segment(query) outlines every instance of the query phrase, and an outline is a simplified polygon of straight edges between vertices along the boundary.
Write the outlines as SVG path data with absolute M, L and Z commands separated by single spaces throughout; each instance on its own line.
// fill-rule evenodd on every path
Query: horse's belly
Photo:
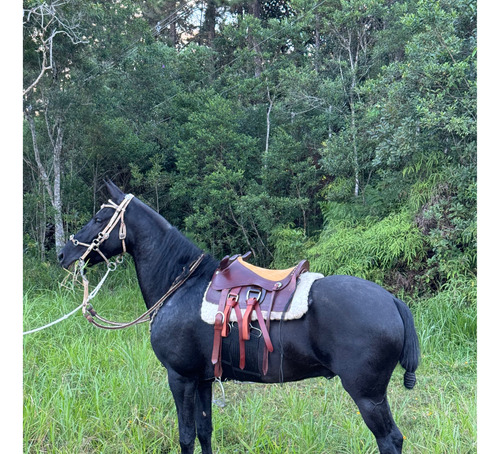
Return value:
M 331 378 L 335 375 L 318 362 L 314 357 L 303 352 L 299 353 L 290 344 L 290 336 L 285 335 L 286 340 L 283 344 L 277 336 L 272 336 L 274 351 L 269 354 L 269 366 L 267 375 L 262 375 L 262 368 L 264 340 L 257 329 L 251 329 L 250 334 L 250 340 L 245 341 L 245 369 L 239 369 L 240 351 L 237 326 L 235 323 L 228 337 L 223 339 L 222 348 L 222 359 L 223 379 L 262 383 L 280 383 L 294 381 L 320 376 Z M 274 334 L 272 325 L 270 334 Z M 285 327 L 292 322 L 285 322 Z M 283 348 L 284 354 L 281 354 Z

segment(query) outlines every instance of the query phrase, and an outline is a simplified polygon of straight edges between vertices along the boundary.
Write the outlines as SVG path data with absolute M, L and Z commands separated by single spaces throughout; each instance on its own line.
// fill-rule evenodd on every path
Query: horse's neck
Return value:
M 175 250 L 176 240 L 183 240 L 182 235 L 167 222 L 161 222 L 161 219 L 147 234 L 143 234 L 139 236 L 135 236 L 133 251 L 131 251 L 134 259 L 138 280 L 146 305 L 149 308 L 157 302 L 167 291 L 171 286 L 176 278 L 181 274 L 183 267 L 187 264 L 178 262 L 179 251 Z M 193 250 L 197 250 L 193 245 Z M 193 260 L 198 257 L 193 257 Z
M 170 277 L 171 273 L 165 272 L 167 257 L 160 253 L 161 247 L 159 240 L 159 235 L 157 238 L 149 236 L 147 238 L 143 238 L 139 241 L 147 242 L 144 247 L 135 247 L 133 254 L 139 285 L 147 307 L 151 307 L 168 289 L 174 280 Z

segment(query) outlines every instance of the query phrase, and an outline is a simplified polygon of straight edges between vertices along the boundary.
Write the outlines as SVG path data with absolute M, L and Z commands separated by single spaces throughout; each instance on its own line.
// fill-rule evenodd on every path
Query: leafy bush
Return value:
M 278 268 L 286 268 L 291 266 L 303 258 L 307 258 L 307 250 L 312 244 L 311 240 L 307 238 L 303 230 L 290 227 L 277 228 L 271 233 L 270 241 L 274 246 L 274 258 L 272 264 L 273 267 Z
M 313 269 L 324 274 L 347 274 L 354 275 L 381 283 L 387 271 L 401 263 L 411 268 L 412 264 L 420 260 L 424 252 L 424 241 L 423 236 L 406 211 L 391 214 L 380 220 L 368 217 L 363 220 L 356 220 L 346 205 L 333 203 L 326 203 L 323 207 L 326 223 L 325 228 L 318 241 L 308 252 Z
M 413 194 L 410 198 L 417 207 L 415 200 L 419 199 L 421 203 L 415 215 L 415 219 L 420 231 L 424 234 L 427 251 L 426 270 L 423 276 L 424 281 L 436 289 L 452 286 L 465 284 L 466 288 L 471 287 L 476 280 L 477 256 L 477 215 L 476 211 L 477 189 L 474 167 L 451 166 L 442 172 L 432 185 L 419 184 L 414 187 Z

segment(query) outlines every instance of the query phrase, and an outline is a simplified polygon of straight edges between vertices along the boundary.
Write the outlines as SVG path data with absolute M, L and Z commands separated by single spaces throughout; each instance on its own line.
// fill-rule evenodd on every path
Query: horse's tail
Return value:
M 406 388 L 411 389 L 415 386 L 416 380 L 415 372 L 418 366 L 419 362 L 420 351 L 418 338 L 415 327 L 413 317 L 410 310 L 406 304 L 397 298 L 394 298 L 395 303 L 403 322 L 404 328 L 404 342 L 402 351 L 399 360 L 400 364 L 406 371 L 404 375 L 404 384 Z

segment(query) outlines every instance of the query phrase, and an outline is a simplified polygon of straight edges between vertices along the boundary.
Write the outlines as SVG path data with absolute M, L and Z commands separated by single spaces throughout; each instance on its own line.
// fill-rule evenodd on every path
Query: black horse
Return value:
M 405 371 L 405 386 L 411 389 L 415 383 L 415 372 L 419 359 L 419 346 L 412 315 L 404 303 L 376 284 L 356 277 L 333 275 L 315 281 L 309 293 L 309 310 L 301 319 L 283 322 L 271 321 L 270 334 L 275 350 L 269 356 L 268 374 L 262 376 L 257 365 L 248 364 L 250 372 L 240 371 L 224 362 L 222 379 L 246 379 L 255 382 L 270 383 L 293 381 L 320 376 L 330 378 L 339 375 L 343 386 L 356 403 L 365 422 L 376 438 L 380 452 L 384 454 L 402 453 L 403 438 L 391 415 L 386 393 L 388 382 L 399 360 Z M 212 415 L 212 384 L 214 380 L 214 368 L 211 361 L 214 327 L 201 320 L 200 310 L 204 293 L 219 262 L 207 254 L 189 279 L 159 308 L 151 326 L 151 343 L 155 354 L 168 371 L 168 380 L 177 408 L 181 453 L 193 453 L 196 435 L 205 454 L 211 453 Z M 128 205 L 123 219 L 126 224 L 125 248 L 133 257 L 141 290 L 147 307 L 154 305 L 188 265 L 201 255 L 202 251 L 155 211 L 134 197 Z M 116 210 L 108 206 L 101 209 L 65 246 L 59 256 L 60 264 L 67 269 L 87 250 L 81 243 L 91 244 Z M 123 252 L 123 245 L 116 227 L 100 246 L 100 253 L 109 258 Z M 119 205 L 126 195 L 111 182 L 106 182 L 112 201 Z M 263 344 L 253 335 L 246 348 L 254 349 L 258 358 L 262 358 Z M 102 255 L 92 250 L 87 258 L 90 265 L 104 260 Z M 227 349 L 223 349 L 223 362 L 227 358 Z M 230 336 L 223 341 L 229 342 Z

